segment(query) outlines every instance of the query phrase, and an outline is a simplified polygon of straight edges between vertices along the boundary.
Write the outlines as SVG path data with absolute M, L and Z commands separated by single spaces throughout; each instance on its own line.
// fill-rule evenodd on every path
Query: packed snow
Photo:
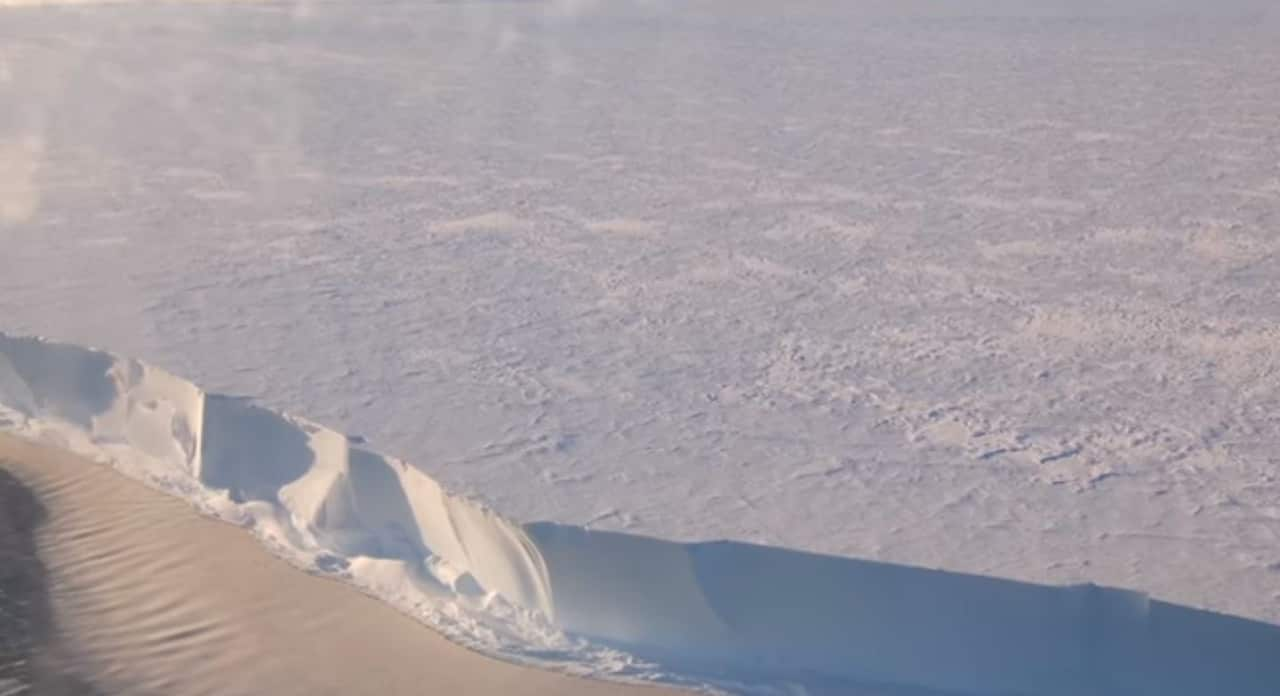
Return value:
M 1225 690 L 1236 696 L 1268 696 L 1280 680 L 1280 628 L 1152 600 L 1140 593 L 1093 586 L 1049 587 L 730 542 L 687 544 L 550 523 L 522 524 L 445 490 L 421 469 L 353 444 L 344 434 L 234 398 L 212 394 L 151 365 L 76 346 L 0 335 L 0 428 L 99 459 L 140 480 L 190 500 L 210 514 L 249 527 L 270 549 L 306 569 L 353 583 L 470 646 L 503 656 L 592 674 L 766 693 L 912 693 L 901 689 L 925 688 L 960 694 L 1036 694 L 1040 696 L 1200 696 Z
M 213 392 L 241 395 L 360 436 L 507 516 L 688 541 L 722 538 L 1040 583 L 1097 582 L 1196 607 L 1280 624 L 1280 79 L 1280 13 L 1268 2 L 751 2 L 335 2 L 6 7 L 0 20 L 0 329 L 105 347 L 171 369 Z

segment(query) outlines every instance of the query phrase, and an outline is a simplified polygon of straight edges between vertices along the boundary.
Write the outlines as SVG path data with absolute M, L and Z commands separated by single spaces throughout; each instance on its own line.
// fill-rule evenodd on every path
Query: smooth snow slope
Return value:
M 517 658 L 546 658 L 549 649 L 573 667 L 607 675 L 618 655 L 556 634 L 561 631 L 627 649 L 653 662 L 648 672 L 632 662 L 632 676 L 692 681 L 715 674 L 760 686 L 807 683 L 832 689 L 841 682 L 930 688 L 954 693 L 1123 696 L 1271 695 L 1280 683 L 1280 628 L 1149 600 L 1144 594 L 1093 587 L 1054 588 L 730 542 L 686 544 L 549 523 L 521 524 L 444 490 L 420 469 L 354 445 L 339 433 L 235 399 L 210 394 L 153 366 L 87 349 L 0 334 L 0 427 L 109 459 L 127 473 L 191 500 L 217 516 L 246 524 L 273 549 L 302 566 L 341 577 L 433 623 L 471 645 Z
M 1067 0 L 912 2 L 705 0 L 678 3 L 574 2 L 331 2 L 5 9 L 0 16 L 0 328 L 104 347 L 169 367 L 214 392 L 237 394 L 365 436 L 509 515 L 680 540 L 727 538 L 1044 583 L 1094 582 L 1280 624 L 1280 169 L 1280 42 L 1276 3 Z

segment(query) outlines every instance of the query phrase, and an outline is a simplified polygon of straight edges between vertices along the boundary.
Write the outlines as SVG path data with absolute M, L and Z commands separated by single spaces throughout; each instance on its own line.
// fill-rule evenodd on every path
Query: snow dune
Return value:
M 473 499 L 452 495 L 419 468 L 355 444 L 341 433 L 231 397 L 213 394 L 156 367 L 89 348 L 0 334 L 0 428 L 109 461 L 122 473 L 189 500 L 211 515 L 247 526 L 275 553 L 315 573 L 331 575 L 378 596 L 465 644 L 519 661 L 551 663 L 599 676 L 658 678 L 697 684 L 804 685 L 815 691 L 844 690 L 863 683 L 971 694 L 1110 695 L 1274 694 L 1280 679 L 1280 627 L 1160 602 L 1139 593 L 1094 586 L 1053 587 L 731 542 L 683 543 L 543 522 L 521 524 Z
M 0 694 L 7 696 L 317 696 L 321 694 L 377 694 L 381 696 L 419 696 L 424 693 L 476 696 L 662 696 L 675 690 L 588 680 L 498 661 L 455 645 L 384 604 L 323 577 L 310 577 L 269 556 L 249 534 L 196 513 L 183 500 L 155 492 L 86 459 L 0 433 Z

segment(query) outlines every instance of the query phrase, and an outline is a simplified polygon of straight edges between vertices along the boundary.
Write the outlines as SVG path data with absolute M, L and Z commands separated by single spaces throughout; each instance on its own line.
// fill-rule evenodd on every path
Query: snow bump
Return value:
M 132 477 L 188 500 L 210 514 L 249 527 L 273 552 L 313 572 L 330 574 L 382 598 L 467 645 L 518 661 L 547 664 L 584 673 L 764 692 L 799 686 L 817 693 L 856 693 L 867 684 L 964 694 L 1115 695 L 1274 694 L 1280 682 L 1280 627 L 1152 600 L 1142 593 L 1095 586 L 1046 586 L 734 542 L 685 543 L 545 522 L 522 524 L 475 500 L 452 494 L 419 468 L 358 445 L 342 433 L 232 397 L 211 394 L 163 370 L 99 350 L 0 333 L 0 429 L 93 456 Z

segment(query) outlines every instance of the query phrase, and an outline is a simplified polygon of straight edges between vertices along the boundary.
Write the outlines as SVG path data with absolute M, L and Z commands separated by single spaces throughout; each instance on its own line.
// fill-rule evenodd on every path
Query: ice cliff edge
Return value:
M 807 683 L 823 690 L 868 683 L 961 694 L 1257 696 L 1280 694 L 1280 628 L 1158 601 L 1136 592 L 1092 586 L 1054 587 L 731 542 L 683 543 L 543 522 L 519 523 L 475 500 L 451 494 L 420 468 L 354 444 L 343 434 L 236 398 L 212 394 L 159 368 L 89 348 L 0 333 L 0 430 L 51 443 L 109 462 L 125 474 L 189 500 L 211 514 L 248 526 L 275 552 L 315 572 L 333 574 L 414 613 L 461 642 L 514 659 L 548 658 L 590 673 L 609 675 L 605 656 L 619 650 L 661 666 L 661 674 L 686 674 L 685 683 Z

